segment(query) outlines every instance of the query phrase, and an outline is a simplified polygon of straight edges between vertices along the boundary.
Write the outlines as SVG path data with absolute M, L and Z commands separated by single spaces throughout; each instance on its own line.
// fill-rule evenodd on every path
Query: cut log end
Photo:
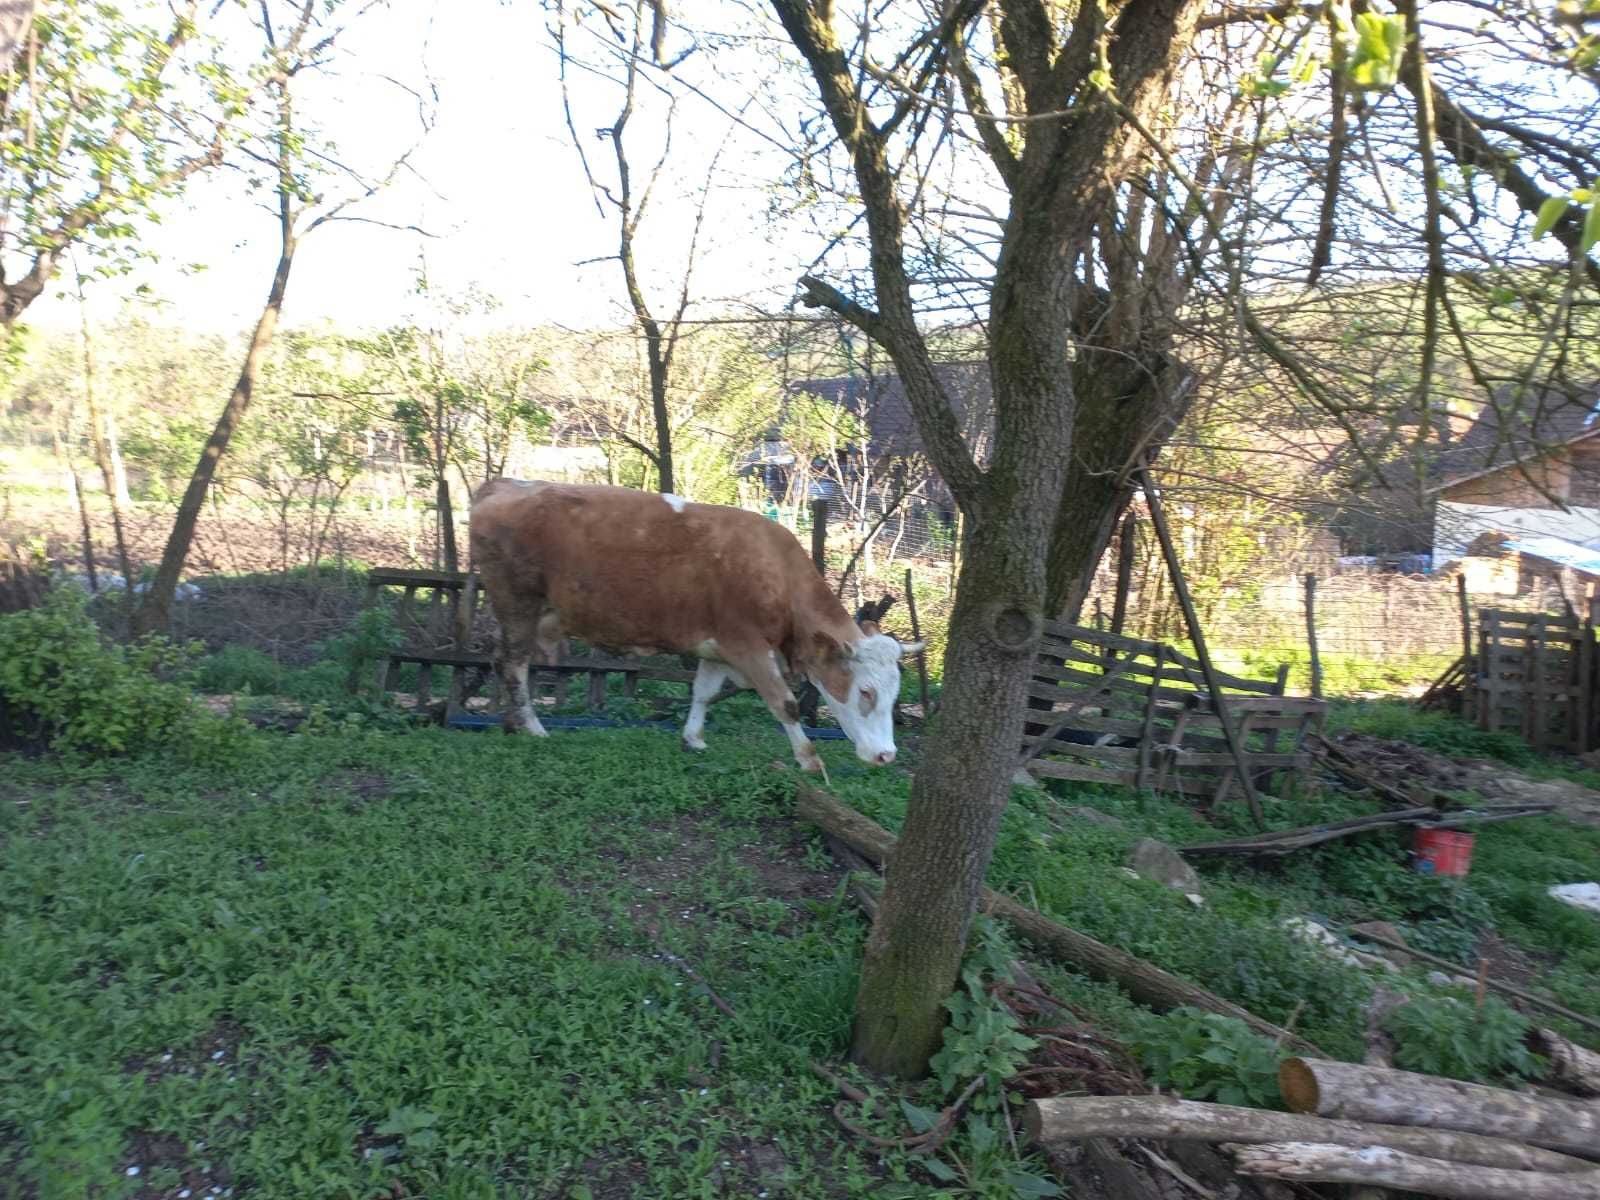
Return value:
M 1298 1058 L 1287 1058 L 1280 1065 L 1278 1074 L 1280 1091 L 1290 1111 L 1298 1113 L 1317 1113 L 1319 1101 L 1319 1090 L 1315 1074 L 1305 1062 Z

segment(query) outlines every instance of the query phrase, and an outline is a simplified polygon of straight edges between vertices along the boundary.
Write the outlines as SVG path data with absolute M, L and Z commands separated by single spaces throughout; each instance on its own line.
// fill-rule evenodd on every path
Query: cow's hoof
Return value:
M 800 769 L 804 772 L 810 774 L 819 774 L 824 772 L 824 765 L 819 755 L 806 759 L 798 760 Z
M 704 739 L 696 740 L 691 740 L 686 737 L 681 740 L 682 748 L 687 751 L 698 752 L 704 751 L 707 747 Z

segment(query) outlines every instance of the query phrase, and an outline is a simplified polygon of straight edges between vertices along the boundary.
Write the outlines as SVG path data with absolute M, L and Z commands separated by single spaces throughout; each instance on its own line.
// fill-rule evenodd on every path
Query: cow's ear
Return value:
M 901 657 L 922 653 L 925 649 L 925 642 L 919 641 L 912 641 L 908 642 L 898 642 Z
M 841 663 L 850 657 L 848 650 L 837 640 L 826 632 L 820 631 L 814 634 L 814 641 L 817 658 L 822 664 L 834 664 Z

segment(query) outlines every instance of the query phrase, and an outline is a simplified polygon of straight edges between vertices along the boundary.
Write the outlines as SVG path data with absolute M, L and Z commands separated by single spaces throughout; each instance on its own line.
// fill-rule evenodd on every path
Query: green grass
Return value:
M 259 1197 L 415 1195 L 836 1197 L 941 1194 L 916 1159 L 869 1149 L 840 1134 L 829 1113 L 838 1095 L 806 1066 L 845 1053 L 864 930 L 817 838 L 792 823 L 787 744 L 755 701 L 742 697 L 713 710 L 709 752 L 692 756 L 656 729 L 560 733 L 545 742 L 420 728 L 248 734 L 221 743 L 229 760 L 188 767 L 167 755 L 89 763 L 9 757 L 0 773 L 0 1196 L 169 1195 L 221 1185 Z M 1280 926 L 1286 916 L 1392 920 L 1419 944 L 1470 966 L 1476 939 L 1491 929 L 1521 949 L 1542 985 L 1572 1007 L 1600 1017 L 1600 922 L 1548 899 L 1548 884 L 1594 877 L 1600 833 L 1547 817 L 1483 827 L 1467 880 L 1424 878 L 1406 869 L 1404 834 L 1383 834 L 1300 853 L 1277 865 L 1207 864 L 1205 907 L 1122 870 L 1130 843 L 1143 835 L 1181 844 L 1248 831 L 1242 808 L 1224 805 L 1211 824 L 1173 800 L 1085 786 L 1013 794 L 989 880 L 1077 928 L 1188 977 L 1343 1056 L 1358 1056 L 1370 977 L 1299 943 Z M 835 792 L 893 829 L 902 823 L 911 784 L 904 773 L 864 769 L 842 742 L 825 742 Z M 1039 977 L 1113 1033 L 1134 1034 L 1146 1015 L 1114 988 L 1044 965 Z M 1369 810 L 1368 802 L 1332 790 L 1269 806 L 1281 828 Z M 212 664 L 238 681 L 284 685 L 246 654 Z M 730 1020 L 664 954 L 681 955 L 738 1014 Z M 888 1102 L 867 1125 L 888 1136 L 908 1132 Z M 1461 730 L 1427 721 L 1411 732 L 1453 745 Z M 1107 827 L 1070 815 L 1067 805 L 1092 806 L 1121 822 Z M 1340 720 L 1398 721 L 1381 707 Z M 961 1194 L 1008 1197 L 996 1183 Z M 927 1088 L 902 1093 L 937 1108 Z
M 803 839 L 773 826 L 793 781 L 735 738 L 697 758 L 651 730 L 562 735 L 545 742 L 425 730 L 399 735 L 257 737 L 240 763 L 185 772 L 153 759 L 77 768 L 11 759 L 0 814 L 0 1180 L 0 1195 L 132 1195 L 140 1185 L 227 1182 L 258 1196 L 373 1195 L 397 1181 L 428 1196 L 594 1195 L 868 1195 L 885 1171 L 837 1136 L 807 1057 L 838 1055 L 846 1039 L 863 927 Z M 665 947 L 689 960 L 739 1014 L 726 1019 L 661 953 Z

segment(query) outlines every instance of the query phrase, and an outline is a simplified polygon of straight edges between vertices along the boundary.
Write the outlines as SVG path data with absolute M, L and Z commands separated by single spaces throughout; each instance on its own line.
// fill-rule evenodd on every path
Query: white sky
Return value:
M 623 283 L 616 260 L 578 266 L 585 260 L 616 253 L 616 216 L 598 214 L 562 116 L 556 59 L 546 32 L 547 12 L 534 0 L 397 0 L 392 11 L 374 13 L 348 35 L 339 72 L 305 106 L 336 138 L 341 159 L 376 173 L 417 136 L 416 103 L 382 76 L 421 83 L 423 56 L 438 93 L 435 127 L 413 160 L 423 180 L 407 179 L 356 212 L 400 224 L 417 224 L 439 235 L 428 239 L 367 224 L 330 223 L 305 240 L 296 261 L 283 317 L 291 327 L 331 320 L 346 329 L 392 324 L 414 306 L 413 277 L 424 245 L 435 287 L 451 292 L 475 284 L 502 301 L 505 322 L 593 326 L 622 320 Z M 240 173 L 225 170 L 195 185 L 145 241 L 161 260 L 125 280 L 94 284 L 90 301 L 98 316 L 111 317 L 134 284 L 146 283 L 164 303 L 164 317 L 207 331 L 232 332 L 249 327 L 265 296 L 277 251 L 276 215 L 248 196 Z M 693 294 L 707 298 L 701 316 L 728 310 L 713 297 L 741 297 L 782 306 L 815 248 L 805 235 L 793 235 L 780 253 L 766 239 L 764 187 L 781 167 L 775 155 L 754 153 L 758 139 L 741 133 L 723 154 L 724 183 L 711 197 Z M 658 314 L 673 308 L 694 209 L 712 154 L 730 122 L 691 96 L 680 105 L 672 156 L 682 174 L 657 191 L 636 250 Z M 614 176 L 610 145 L 591 133 L 615 119 L 621 91 L 581 76 L 573 81 L 575 120 L 597 173 Z M 38 325 L 77 324 L 68 276 L 30 310 L 27 320 Z M 635 181 L 653 164 L 660 142 L 647 111 L 636 116 L 629 138 Z

